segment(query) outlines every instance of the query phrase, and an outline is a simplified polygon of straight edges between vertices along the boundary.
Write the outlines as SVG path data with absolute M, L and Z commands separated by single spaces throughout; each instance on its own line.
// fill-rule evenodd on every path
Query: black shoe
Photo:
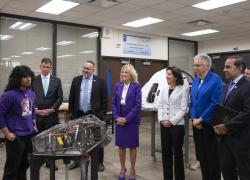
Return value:
M 46 163 L 46 168 L 50 168 L 50 164 L 48 163 Z M 55 169 L 57 172 L 58 168 L 55 164 Z
M 103 172 L 105 169 L 105 165 L 104 167 L 103 163 L 99 163 L 98 167 L 98 171 L 101 172 Z
M 79 167 L 80 167 L 79 161 L 74 161 L 73 163 L 68 166 L 69 171 L 70 170 L 75 169 Z

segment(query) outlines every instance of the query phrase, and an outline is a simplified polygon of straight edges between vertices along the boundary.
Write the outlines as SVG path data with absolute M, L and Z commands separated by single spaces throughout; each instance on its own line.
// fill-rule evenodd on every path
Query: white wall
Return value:
M 246 50 L 250 50 L 250 35 L 246 36 L 244 36 L 232 38 L 228 38 L 213 40 L 206 41 L 202 41 L 198 42 L 198 52 L 201 53 L 212 53 L 225 52 L 234 51 L 234 48 L 238 48 L 238 51 Z
M 113 29 L 112 30 L 111 37 L 107 38 L 102 38 L 101 41 L 101 55 L 104 56 L 126 57 L 139 58 L 148 59 L 167 60 L 168 58 L 168 39 L 167 37 L 144 34 L 119 30 Z M 135 55 L 133 55 L 123 54 L 123 46 L 122 48 L 123 42 L 123 34 L 130 35 L 139 36 L 144 37 L 151 38 L 151 56 Z

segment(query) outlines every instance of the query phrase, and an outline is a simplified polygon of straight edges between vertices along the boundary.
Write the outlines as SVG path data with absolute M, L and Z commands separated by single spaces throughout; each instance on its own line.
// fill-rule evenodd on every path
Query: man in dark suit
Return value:
M 32 83 L 32 89 L 35 93 L 37 98 L 36 99 L 36 118 L 37 128 L 39 133 L 50 128 L 51 127 L 59 123 L 58 112 L 58 110 L 63 100 L 63 93 L 62 89 L 61 80 L 60 79 L 56 77 L 51 75 L 50 73 L 52 69 L 52 60 L 49 58 L 42 58 L 40 66 L 40 70 L 41 74 L 35 77 L 35 78 Z M 50 167 L 49 163 L 46 163 L 46 167 Z
M 245 73 L 246 74 L 244 74 L 247 80 L 250 80 L 250 66 L 248 66 L 247 68 L 246 66 Z
M 226 106 L 239 112 L 235 117 L 228 121 L 223 124 L 220 124 L 214 127 L 215 132 L 220 135 L 219 144 L 220 159 L 222 174 L 225 180 L 238 180 L 238 176 L 242 180 L 250 180 L 250 145 L 249 141 L 250 137 L 250 82 L 246 80 L 243 75 L 245 67 L 245 64 L 240 56 L 231 56 L 226 59 L 225 64 L 224 71 L 226 79 L 230 80 L 230 83 L 226 87 L 222 96 L 222 103 Z
M 72 82 L 70 90 L 69 101 L 69 112 L 72 120 L 73 119 L 92 114 L 99 118 L 101 120 L 103 120 L 105 114 L 106 114 L 108 102 L 107 91 L 107 87 L 105 81 L 101 79 L 94 75 L 95 65 L 96 64 L 92 61 L 88 61 L 90 60 L 84 62 L 82 71 L 82 75 L 75 77 Z M 105 168 L 103 164 L 104 150 L 103 148 L 100 148 L 98 155 L 98 170 L 102 172 Z M 79 166 L 79 161 L 76 161 L 70 165 L 68 169 L 73 169 Z

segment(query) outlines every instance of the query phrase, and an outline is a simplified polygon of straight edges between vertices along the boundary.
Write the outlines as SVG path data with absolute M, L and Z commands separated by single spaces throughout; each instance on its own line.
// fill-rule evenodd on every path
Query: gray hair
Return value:
M 206 54 L 199 54 L 195 56 L 194 59 L 194 60 L 199 59 L 203 61 L 208 67 L 209 71 L 212 65 L 212 61 L 210 57 L 211 56 L 209 56 Z
M 93 67 L 95 67 L 95 63 L 91 60 L 87 60 L 83 62 L 85 63 L 89 63 L 93 65 Z

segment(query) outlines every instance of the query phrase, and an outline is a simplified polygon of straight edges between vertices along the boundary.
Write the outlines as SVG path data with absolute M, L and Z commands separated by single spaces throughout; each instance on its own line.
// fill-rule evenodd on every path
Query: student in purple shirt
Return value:
M 27 180 L 26 173 L 29 166 L 28 161 L 28 154 L 32 152 L 32 140 L 31 142 L 32 135 L 36 129 L 34 121 L 35 119 L 35 109 L 34 105 L 35 99 L 35 94 L 29 88 L 31 84 L 31 81 L 34 76 L 34 74 L 29 67 L 25 66 L 16 66 L 12 71 L 9 77 L 9 80 L 5 91 L 0 98 L 0 128 L 2 132 L 5 136 L 6 142 L 6 160 L 4 169 L 3 180 Z

